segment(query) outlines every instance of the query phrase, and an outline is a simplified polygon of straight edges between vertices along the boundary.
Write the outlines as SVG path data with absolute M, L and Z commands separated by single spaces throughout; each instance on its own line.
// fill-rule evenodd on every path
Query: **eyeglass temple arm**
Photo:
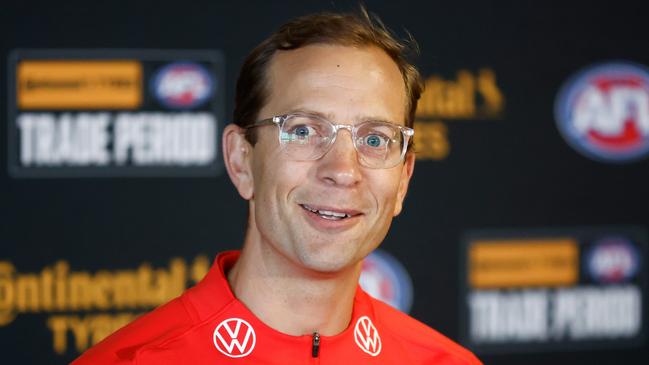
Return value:
M 243 129 L 247 129 L 259 126 L 268 125 L 272 125 L 280 123 L 281 120 L 280 117 L 273 117 L 269 118 L 256 121 L 253 123 L 249 125 L 243 127 Z

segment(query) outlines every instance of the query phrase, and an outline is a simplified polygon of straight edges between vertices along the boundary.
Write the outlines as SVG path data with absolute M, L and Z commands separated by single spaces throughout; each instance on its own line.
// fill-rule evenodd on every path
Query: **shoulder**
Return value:
M 101 364 L 133 364 L 136 352 L 144 346 L 160 342 L 176 337 L 192 327 L 195 319 L 187 305 L 185 297 L 181 296 L 140 317 L 103 340 L 85 352 L 70 365 Z
M 408 353 L 416 357 L 425 364 L 430 363 L 449 365 L 478 365 L 482 363 L 468 350 L 430 327 L 400 311 L 378 300 L 372 298 L 375 315 L 383 332 Z
M 234 297 L 229 288 L 224 273 L 224 268 L 232 265 L 238 258 L 238 252 L 230 251 L 218 255 L 212 267 L 202 280 L 193 287 L 186 290 L 183 294 L 151 312 L 142 316 L 133 322 L 114 333 L 88 350 L 71 365 L 97 364 L 102 365 L 106 364 L 119 365 L 133 364 L 138 353 L 165 343 L 172 342 L 194 329 L 201 328 L 201 324 L 209 317 L 217 314 L 226 308 L 234 301 Z

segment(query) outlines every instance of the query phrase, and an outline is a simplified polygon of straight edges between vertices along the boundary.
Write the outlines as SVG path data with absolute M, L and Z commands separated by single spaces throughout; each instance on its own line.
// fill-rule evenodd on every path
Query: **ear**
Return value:
M 239 193 L 244 199 L 249 200 L 253 197 L 253 187 L 254 187 L 250 160 L 251 150 L 252 146 L 245 138 L 242 128 L 234 124 L 228 124 L 223 131 L 222 143 L 224 162 L 229 176 Z
M 411 178 L 414 171 L 415 157 L 415 153 L 407 153 L 405 157 L 405 161 L 402 167 L 398 191 L 397 192 L 397 199 L 395 204 L 393 217 L 399 215 L 402 209 L 403 202 L 408 189 L 409 182 Z

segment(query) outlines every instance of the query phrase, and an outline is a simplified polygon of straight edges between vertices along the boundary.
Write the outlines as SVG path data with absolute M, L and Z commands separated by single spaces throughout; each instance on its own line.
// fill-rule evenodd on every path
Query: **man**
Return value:
M 85 353 L 75 364 L 349 364 L 480 364 L 468 351 L 410 317 L 367 295 L 358 285 L 362 259 L 383 241 L 393 217 L 399 214 L 414 167 L 414 154 L 409 151 L 416 103 L 422 88 L 417 70 L 404 59 L 404 46 L 364 12 L 360 15 L 321 14 L 294 19 L 254 49 L 243 65 L 237 85 L 234 124 L 224 128 L 223 147 L 226 169 L 239 194 L 249 202 L 248 225 L 242 251 L 221 253 L 205 279 L 181 296 L 127 326 Z

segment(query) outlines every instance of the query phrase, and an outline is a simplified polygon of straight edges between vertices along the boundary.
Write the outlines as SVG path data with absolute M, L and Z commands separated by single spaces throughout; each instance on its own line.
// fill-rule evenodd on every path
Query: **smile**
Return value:
M 306 210 L 318 215 L 322 218 L 329 220 L 342 220 L 360 214 L 352 211 L 335 211 L 330 208 L 318 208 L 305 204 L 300 204 L 301 207 Z

